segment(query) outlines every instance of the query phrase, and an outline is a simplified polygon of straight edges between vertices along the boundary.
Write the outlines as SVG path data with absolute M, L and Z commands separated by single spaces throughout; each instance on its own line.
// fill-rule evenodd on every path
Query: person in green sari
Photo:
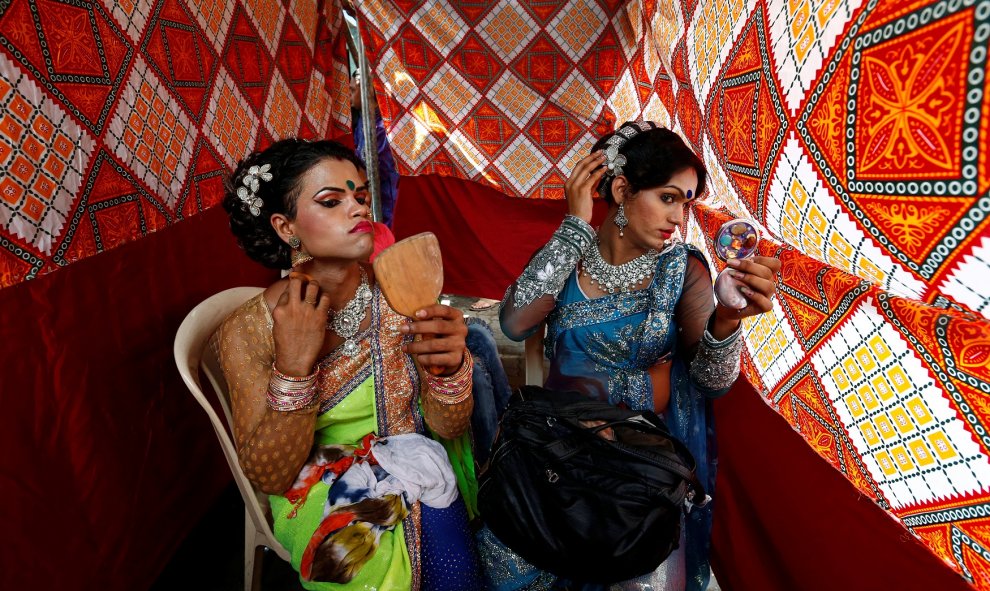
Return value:
M 215 342 L 230 391 L 234 437 L 242 467 L 257 489 L 270 495 L 275 535 L 290 553 L 305 589 L 478 589 L 478 563 L 467 522 L 476 487 L 468 430 L 472 403 L 472 358 L 465 346 L 466 325 L 459 310 L 439 304 L 420 310 L 412 322 L 389 308 L 366 262 L 373 248 L 370 202 L 363 166 L 351 150 L 335 142 L 288 139 L 244 159 L 230 177 L 223 203 L 238 243 L 252 259 L 277 269 L 292 266 L 293 272 L 241 306 L 219 327 Z M 413 338 L 419 334 L 435 335 L 427 341 Z

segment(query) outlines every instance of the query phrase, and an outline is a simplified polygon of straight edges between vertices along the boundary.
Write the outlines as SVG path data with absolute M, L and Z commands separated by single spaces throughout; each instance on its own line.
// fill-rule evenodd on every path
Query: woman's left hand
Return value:
M 400 330 L 403 334 L 428 335 L 432 337 L 403 344 L 402 351 L 415 356 L 423 367 L 443 367 L 442 376 L 455 372 L 462 364 L 466 347 L 465 339 L 467 334 L 467 328 L 461 311 L 455 308 L 439 304 L 434 304 L 416 312 L 416 319 L 401 326 Z
M 772 298 L 776 290 L 776 278 L 781 268 L 781 263 L 779 259 L 772 257 L 756 256 L 748 259 L 728 259 L 727 264 L 731 269 L 731 275 L 740 285 L 739 289 L 747 302 L 747 306 L 739 310 L 718 304 L 716 308 L 716 316 L 723 321 L 739 320 L 746 317 L 759 315 L 772 309 Z

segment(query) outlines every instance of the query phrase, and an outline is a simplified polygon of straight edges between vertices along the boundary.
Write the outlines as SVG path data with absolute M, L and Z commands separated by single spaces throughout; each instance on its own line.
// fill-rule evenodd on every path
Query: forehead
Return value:
M 698 176 L 696 170 L 692 167 L 686 167 L 674 173 L 666 184 L 676 186 L 684 192 L 690 191 L 695 192 L 698 184 Z
M 364 174 L 351 161 L 323 158 L 300 177 L 300 185 L 303 189 L 310 188 L 321 188 L 327 186 L 345 188 L 348 180 L 359 186 L 364 183 Z

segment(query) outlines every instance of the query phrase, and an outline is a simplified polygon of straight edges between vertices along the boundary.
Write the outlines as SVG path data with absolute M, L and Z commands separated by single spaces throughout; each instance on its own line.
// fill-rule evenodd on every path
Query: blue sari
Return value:
M 708 269 L 703 255 L 692 247 L 676 242 L 661 253 L 653 279 L 647 288 L 589 299 L 580 288 L 576 271 L 571 273 L 556 300 L 556 305 L 547 317 L 546 354 L 551 363 L 546 388 L 579 391 L 593 398 L 637 410 L 654 410 L 653 385 L 648 370 L 667 356 L 672 359 L 670 401 L 662 416 L 672 433 L 688 447 L 697 462 L 697 475 L 710 494 L 714 487 L 716 454 L 710 401 L 727 390 L 708 391 L 698 386 L 689 376 L 690 352 L 678 349 L 677 309 L 682 297 L 690 257 L 696 257 Z M 666 576 L 678 578 L 673 587 L 700 591 L 706 588 L 709 578 L 709 547 L 712 507 L 711 503 L 684 516 L 683 546 L 668 561 L 682 561 L 680 567 L 665 563 L 651 580 L 647 574 L 638 587 L 633 580 L 619 588 L 657 588 Z M 490 581 L 492 587 L 500 590 L 534 588 L 598 589 L 602 586 L 555 580 L 549 587 L 539 584 L 546 576 L 516 557 L 519 563 L 505 565 L 505 548 L 495 550 L 501 560 L 499 580 Z M 484 533 L 479 541 L 483 555 L 490 554 L 494 536 Z M 711 286 L 709 275 L 706 292 L 710 304 Z

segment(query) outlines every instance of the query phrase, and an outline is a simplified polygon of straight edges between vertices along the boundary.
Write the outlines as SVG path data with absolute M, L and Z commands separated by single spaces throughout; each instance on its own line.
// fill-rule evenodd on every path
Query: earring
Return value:
M 298 237 L 293 235 L 288 240 L 288 245 L 292 248 L 291 259 L 291 265 L 293 269 L 314 259 L 312 256 L 302 251 L 301 246 L 301 241 Z
M 623 230 L 629 223 L 624 211 L 624 204 L 620 204 L 616 215 L 614 219 L 614 224 L 619 227 L 620 238 L 624 236 Z

